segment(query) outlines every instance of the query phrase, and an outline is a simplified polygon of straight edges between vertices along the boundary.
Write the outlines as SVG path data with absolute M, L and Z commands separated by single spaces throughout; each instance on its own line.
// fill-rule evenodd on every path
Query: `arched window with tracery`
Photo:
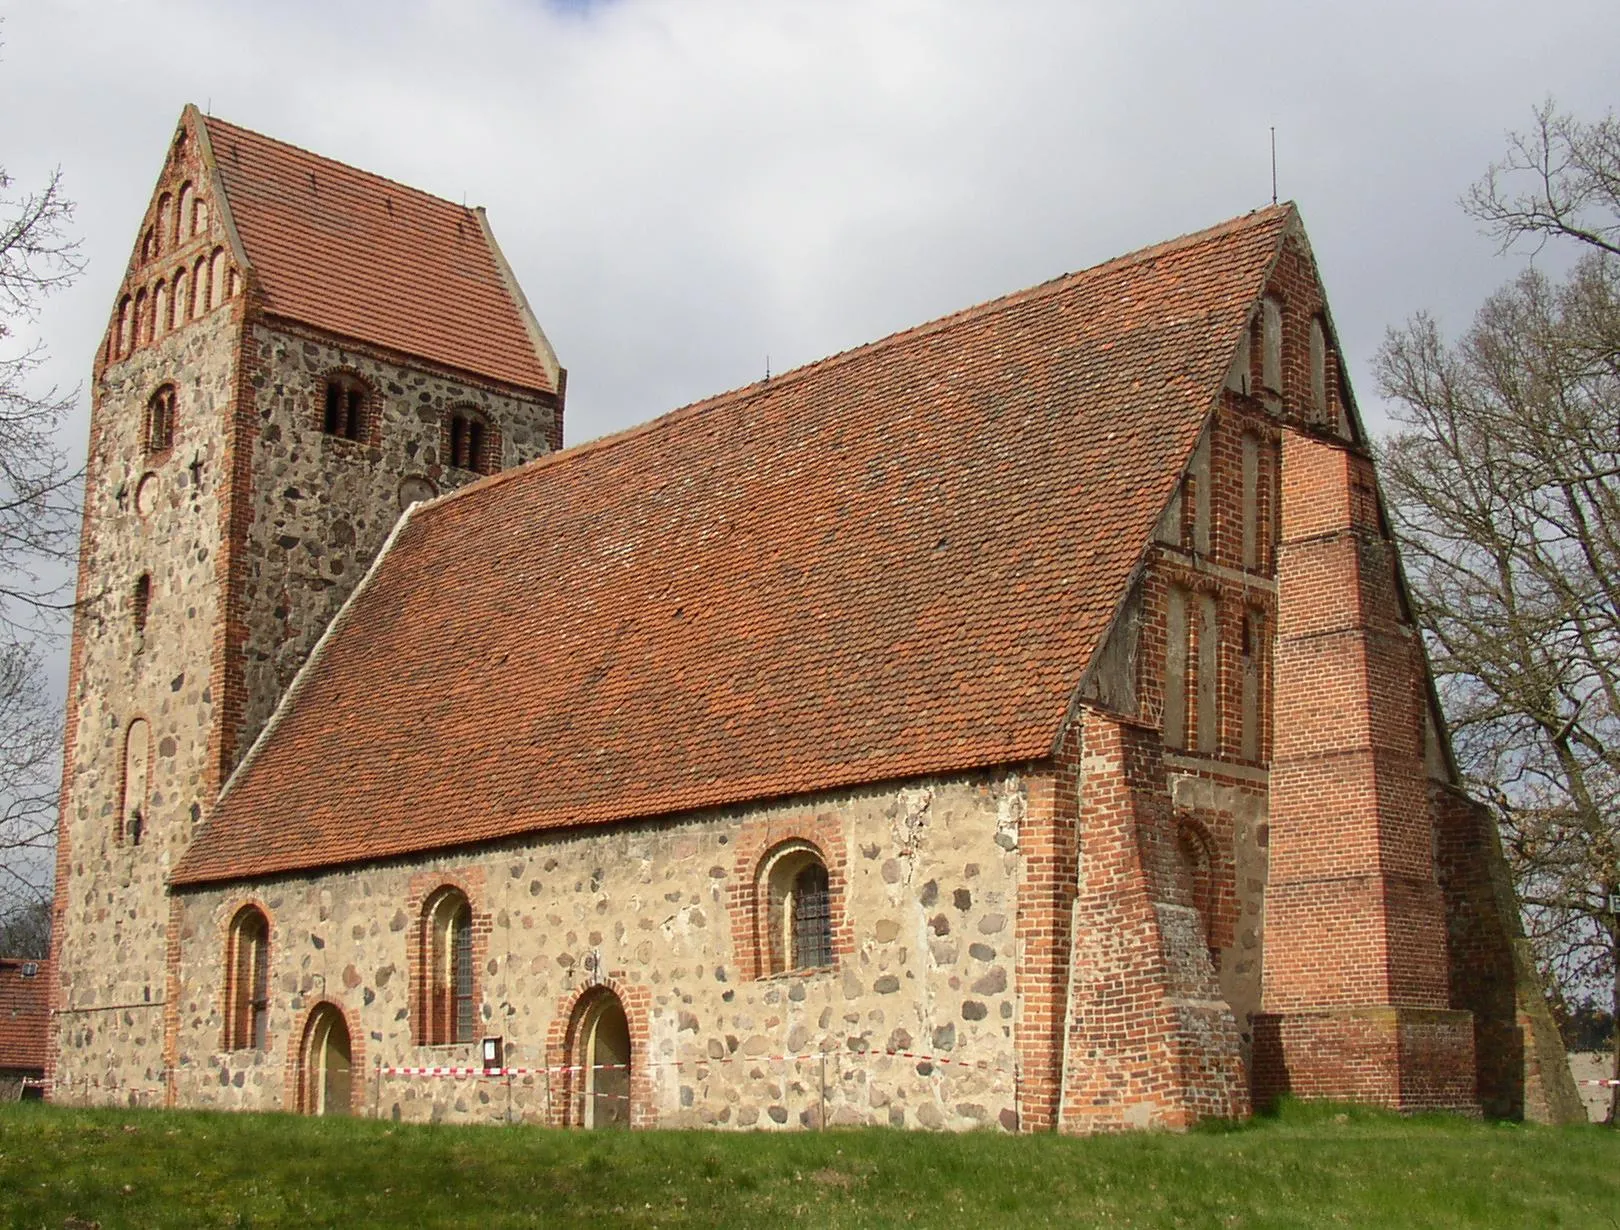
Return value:
M 828 870 L 821 852 L 808 841 L 794 841 L 778 847 L 762 862 L 758 897 L 763 910 L 765 971 L 770 974 L 827 967 L 834 963 L 832 901 Z
M 252 905 L 240 909 L 231 925 L 226 956 L 227 983 L 225 1050 L 266 1049 L 269 998 L 269 925 L 264 913 Z
M 423 988 L 421 1042 L 425 1045 L 442 1045 L 473 1041 L 475 1023 L 472 912 L 468 898 L 458 889 L 445 888 L 429 899 L 422 914 Z
M 175 391 L 173 386 L 165 384 L 155 391 L 148 403 L 145 424 L 144 441 L 147 453 L 165 452 L 172 447 L 175 424 Z

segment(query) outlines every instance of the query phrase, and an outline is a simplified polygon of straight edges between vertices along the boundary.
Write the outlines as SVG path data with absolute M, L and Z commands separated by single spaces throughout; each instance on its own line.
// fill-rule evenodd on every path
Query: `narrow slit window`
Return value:
M 147 825 L 146 815 L 149 763 L 149 723 L 143 718 L 137 718 L 130 722 L 125 735 L 124 755 L 118 837 L 132 845 L 140 845 Z
M 1219 752 L 1219 612 L 1216 598 L 1209 594 L 1199 594 L 1198 599 L 1199 617 L 1197 631 L 1198 670 L 1195 747 L 1198 752 L 1213 755 Z
M 144 635 L 147 623 L 151 596 L 151 574 L 142 574 L 135 584 L 133 598 L 133 617 L 134 629 L 137 635 Z
M 1314 421 L 1324 423 L 1330 421 L 1328 392 L 1325 333 L 1320 319 L 1313 319 L 1310 326 L 1309 351 L 1312 410 Z
M 1261 759 L 1261 728 L 1262 644 L 1263 616 L 1257 610 L 1245 611 L 1243 622 L 1241 697 L 1240 755 L 1244 760 L 1257 761 Z
M 1163 712 L 1163 741 L 1167 748 L 1182 749 L 1187 746 L 1187 687 L 1188 629 L 1186 592 L 1178 587 L 1172 587 L 1168 595 L 1166 608 Z
M 1260 441 L 1253 433 L 1245 433 L 1241 440 L 1242 492 L 1242 564 L 1247 569 L 1257 568 L 1260 561 Z

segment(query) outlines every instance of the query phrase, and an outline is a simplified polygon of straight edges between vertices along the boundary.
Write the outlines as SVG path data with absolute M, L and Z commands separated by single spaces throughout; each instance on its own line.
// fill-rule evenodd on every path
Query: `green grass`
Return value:
M 1620 1134 L 1593 1127 L 1550 1129 L 1433 1117 L 1406 1119 L 1354 1108 L 1291 1105 L 1278 1117 L 1180 1135 L 1136 1134 L 1086 1139 L 855 1130 L 784 1134 L 674 1133 L 590 1134 L 517 1127 L 406 1126 L 374 1121 L 147 1111 L 80 1111 L 26 1103 L 0 1107 L 0 1220 L 7 1226 L 345 1226 L 667 1225 L 765 1227 L 792 1220 L 829 1226 L 996 1227 L 1014 1225 L 1149 1227 L 1620 1226 Z

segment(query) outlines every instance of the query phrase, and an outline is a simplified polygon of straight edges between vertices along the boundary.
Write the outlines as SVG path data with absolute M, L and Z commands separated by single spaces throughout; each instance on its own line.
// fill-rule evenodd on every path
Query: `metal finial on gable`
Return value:
M 1271 202 L 1274 207 L 1278 202 L 1277 180 L 1276 139 L 1276 129 L 1274 125 L 1270 127 L 1271 145 Z

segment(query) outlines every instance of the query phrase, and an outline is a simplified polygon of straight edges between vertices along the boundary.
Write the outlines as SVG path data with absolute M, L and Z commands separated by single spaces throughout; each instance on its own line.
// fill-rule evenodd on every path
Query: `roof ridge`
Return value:
M 1051 295 L 1081 277 L 1152 260 L 1173 251 L 1192 247 L 1269 220 L 1271 216 L 1285 216 L 1294 208 L 1291 201 L 1253 211 L 1189 233 L 1117 256 L 948 313 L 798 366 L 763 381 L 736 387 L 677 409 L 683 410 L 720 402 L 752 390 L 799 379 L 867 353 L 881 350 L 904 341 L 924 337 L 970 320 L 983 318 Z
M 208 114 L 203 114 L 204 125 L 213 126 L 217 125 L 291 151 L 317 162 L 333 165 L 360 176 L 392 186 L 430 201 L 472 214 L 478 207 L 458 202 L 396 179 L 314 151 L 302 146 Z
M 675 407 L 653 418 L 534 459 L 522 465 L 476 481 L 439 496 L 421 508 L 423 514 L 436 511 L 462 496 L 484 492 L 546 469 L 614 447 L 666 427 L 799 381 L 868 354 L 877 353 L 904 341 L 927 336 L 974 319 L 985 318 L 1018 305 L 1037 301 L 1083 276 L 1141 263 L 1298 212 L 1292 200 L 1269 206 L 1057 276 L 794 367 L 782 373 Z

